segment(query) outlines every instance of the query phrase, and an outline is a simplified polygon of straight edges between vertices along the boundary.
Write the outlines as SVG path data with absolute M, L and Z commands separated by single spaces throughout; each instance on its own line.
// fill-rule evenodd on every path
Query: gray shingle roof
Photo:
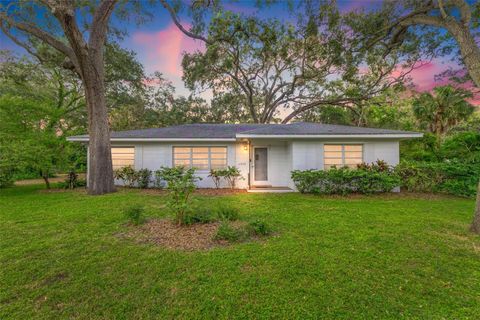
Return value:
M 235 139 L 237 134 L 244 135 L 269 136 L 276 135 L 280 136 L 287 135 L 369 135 L 385 135 L 394 134 L 401 135 L 416 134 L 416 132 L 360 127 L 314 123 L 299 122 L 290 124 L 188 124 L 168 127 L 112 132 L 110 138 L 123 139 L 147 139 L 151 138 L 160 139 Z M 88 139 L 88 135 L 69 137 L 70 140 Z

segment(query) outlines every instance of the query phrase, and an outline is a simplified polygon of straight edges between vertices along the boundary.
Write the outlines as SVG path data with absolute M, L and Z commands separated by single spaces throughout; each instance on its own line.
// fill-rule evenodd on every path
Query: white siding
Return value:
M 147 168 L 153 171 L 158 170 L 161 166 L 172 167 L 172 146 L 226 146 L 228 166 L 237 166 L 242 174 L 243 179 L 238 180 L 237 188 L 248 188 L 248 175 L 251 171 L 250 181 L 253 185 L 253 162 L 249 162 L 253 154 L 253 146 L 268 147 L 268 184 L 274 186 L 285 186 L 294 187 L 290 177 L 291 170 L 323 169 L 323 147 L 325 143 L 339 144 L 360 143 L 364 145 L 364 162 L 371 163 L 378 159 L 386 161 L 389 165 L 396 165 L 399 161 L 399 140 L 393 140 L 356 139 L 302 140 L 293 140 L 289 141 L 270 139 L 252 139 L 249 150 L 244 150 L 245 142 L 214 142 L 176 143 L 172 142 L 164 143 L 160 142 L 150 143 L 112 143 L 112 146 L 135 146 L 135 169 Z M 213 181 L 208 177 L 209 171 L 200 171 L 196 174 L 203 179 L 197 183 L 199 188 L 210 188 L 214 187 Z M 228 186 L 224 181 L 222 187 Z

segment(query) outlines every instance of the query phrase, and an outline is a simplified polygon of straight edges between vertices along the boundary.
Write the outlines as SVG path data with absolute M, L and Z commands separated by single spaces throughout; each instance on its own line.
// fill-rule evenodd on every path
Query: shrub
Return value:
M 144 189 L 149 187 L 151 180 L 152 171 L 148 169 L 145 168 L 137 171 L 137 177 L 138 187 Z
M 407 190 L 413 192 L 438 192 L 461 196 L 471 197 L 475 196 L 478 182 L 480 175 L 480 163 L 466 163 L 457 161 L 441 162 L 407 162 L 403 161 L 395 169 L 396 173 L 401 177 L 401 186 Z
M 167 183 L 167 189 L 169 192 L 169 200 L 167 204 L 174 213 L 177 224 L 183 224 L 186 220 L 185 216 L 189 210 L 190 200 L 190 196 L 196 188 L 195 182 L 201 179 L 201 178 L 195 176 L 195 169 L 193 168 L 187 169 L 181 166 L 173 168 L 162 167 L 158 172 L 158 176 Z
M 271 230 L 269 226 L 264 222 L 259 220 L 254 220 L 256 221 L 250 222 L 247 226 L 247 231 L 252 235 L 261 236 L 265 236 L 271 234 Z
M 219 169 L 211 169 L 208 177 L 210 177 L 213 181 L 216 189 L 218 189 L 220 188 L 221 180 L 224 176 L 225 178 L 225 170 Z
M 134 225 L 139 225 L 144 223 L 146 219 L 145 220 L 144 211 L 144 207 L 140 205 L 132 205 L 134 206 L 127 207 L 124 211 L 125 216 L 129 221 L 131 223 Z
M 216 217 L 213 211 L 208 208 L 196 208 L 191 211 L 187 211 L 185 215 L 183 216 L 183 220 L 181 224 L 188 225 L 198 223 L 209 223 L 215 221 L 216 221 Z
M 138 180 L 138 174 L 136 170 L 131 166 L 127 166 L 122 168 L 114 170 L 114 175 L 115 179 L 119 179 L 124 181 L 125 186 L 132 187 L 134 187 Z
M 236 167 L 234 166 L 230 166 L 225 169 L 223 174 L 229 185 L 231 189 L 234 189 L 236 185 L 236 182 L 240 179 L 244 179 L 241 176 L 240 170 Z
M 216 240 L 224 240 L 230 242 L 235 242 L 240 241 L 245 239 L 247 235 L 246 234 L 245 230 L 232 227 L 229 223 L 225 222 L 223 222 L 219 227 L 216 234 L 214 238 Z
M 358 193 L 367 194 L 389 192 L 401 184 L 398 175 L 385 164 L 381 162 L 376 162 L 378 163 L 369 165 L 365 164 L 360 165 L 358 169 L 340 168 L 332 168 L 328 170 L 296 170 L 292 171 L 292 179 L 299 191 L 303 193 L 332 194 L 339 194 L 344 195 L 356 192 Z
M 238 220 L 239 216 L 239 211 L 237 208 L 231 207 L 219 207 L 216 212 L 217 212 L 217 215 L 218 219 L 223 220 L 233 221 Z
M 14 183 L 14 171 L 12 167 L 0 165 L 0 188 L 4 188 L 12 186 Z
M 158 189 L 162 189 L 164 188 L 166 183 L 165 182 L 163 179 L 163 171 L 161 170 L 156 170 L 154 173 L 153 186 Z

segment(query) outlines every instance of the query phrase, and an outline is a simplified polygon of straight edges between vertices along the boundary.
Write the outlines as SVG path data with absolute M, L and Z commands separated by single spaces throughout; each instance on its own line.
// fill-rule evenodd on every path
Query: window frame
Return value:
M 341 168 L 346 167 L 351 168 L 350 166 L 346 164 L 346 159 L 345 154 L 346 156 L 345 146 L 361 146 L 361 163 L 363 163 L 365 158 L 364 145 L 363 143 L 328 143 L 323 145 L 323 169 L 326 170 L 330 169 L 335 165 L 328 165 L 325 163 L 325 159 L 340 159 L 337 157 L 326 157 L 325 154 L 327 151 L 325 150 L 325 146 L 341 146 L 341 151 L 335 151 L 337 152 L 341 152 L 341 158 L 342 162 L 341 166 L 337 166 L 337 168 Z M 355 158 L 347 158 L 350 159 L 357 159 Z
M 135 168 L 136 153 L 135 146 L 129 145 L 119 145 L 121 146 L 114 145 L 116 146 L 111 146 L 111 150 L 110 152 L 111 154 L 112 168 L 114 171 L 125 167 L 130 166 L 133 168 Z M 123 165 L 125 166 L 115 168 L 114 165 L 113 153 L 113 149 L 117 149 L 118 148 L 129 148 L 133 149 L 133 163 L 128 165 Z M 131 159 L 126 159 L 129 160 Z
M 186 168 L 197 168 L 197 171 L 202 172 L 209 172 L 212 168 L 212 160 L 225 160 L 225 167 L 217 167 L 214 169 L 223 169 L 228 167 L 228 146 L 222 145 L 218 146 L 210 145 L 176 145 L 172 147 L 172 167 L 181 166 L 175 164 L 175 160 L 180 160 L 174 156 L 180 154 L 185 155 L 189 154 L 190 156 L 187 158 L 181 158 L 181 160 L 187 160 L 189 161 L 189 165 L 185 165 Z M 205 158 L 195 158 L 193 150 L 195 148 L 207 148 L 208 152 L 206 153 L 207 157 Z M 212 158 L 212 154 L 223 154 L 218 152 L 213 152 L 210 150 L 215 148 L 221 148 L 225 149 L 225 158 Z M 200 168 L 193 166 L 194 160 L 207 160 L 208 162 L 207 168 Z M 190 150 L 188 153 L 186 152 L 175 153 L 175 148 L 189 148 Z

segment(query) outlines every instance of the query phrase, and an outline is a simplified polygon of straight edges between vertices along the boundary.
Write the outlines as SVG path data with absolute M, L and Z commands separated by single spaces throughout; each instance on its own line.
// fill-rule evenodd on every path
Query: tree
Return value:
M 433 94 L 428 92 L 423 93 L 413 101 L 413 108 L 414 114 L 418 121 L 422 129 L 426 129 L 436 135 L 438 140 L 452 128 L 461 122 L 466 120 L 474 113 L 474 106 L 465 100 L 472 97 L 472 92 L 459 89 L 450 86 L 437 87 L 433 89 Z
M 470 3 L 464 0 L 433 0 L 411 1 L 405 0 L 396 2 L 386 2 L 381 11 L 366 15 L 365 20 L 375 21 L 377 32 L 373 33 L 369 39 L 371 43 L 382 43 L 389 48 L 395 48 L 408 39 L 408 29 L 422 28 L 416 31 L 423 37 L 427 46 L 434 48 L 443 45 L 444 49 L 450 49 L 453 41 L 459 50 L 457 55 L 465 67 L 468 74 L 476 87 L 480 89 L 480 49 L 476 41 L 480 25 L 480 3 L 477 1 Z M 480 182 L 479 180 L 474 218 L 470 230 L 475 233 L 480 234 Z M 446 31 L 446 37 L 439 31 Z
M 41 61 L 45 59 L 32 44 L 32 40 L 39 41 L 53 48 L 65 56 L 63 66 L 75 72 L 81 78 L 85 94 L 88 117 L 90 173 L 88 178 L 89 194 L 102 194 L 115 191 L 110 148 L 110 139 L 105 91 L 105 76 L 104 51 L 109 21 L 117 3 L 117 0 L 103 0 L 97 6 L 89 4 L 85 5 L 70 1 L 55 1 L 45 0 L 33 3 L 13 2 L 0 6 L 0 29 L 13 41 L 24 48 Z M 91 18 L 78 22 L 78 16 L 79 10 L 92 13 Z M 36 18 L 39 13 L 49 23 L 40 23 Z M 81 30 L 84 25 L 87 30 Z
M 370 99 L 390 87 L 402 82 L 415 65 L 415 58 L 404 62 L 404 68 L 398 70 L 397 65 L 401 60 L 401 54 L 384 57 L 377 48 L 363 49 L 349 32 L 348 20 L 344 19 L 333 4 L 327 4 L 318 16 L 310 16 L 306 24 L 300 20 L 295 24 L 283 23 L 276 19 L 263 20 L 255 17 L 246 17 L 229 12 L 215 15 L 210 22 L 207 34 L 205 51 L 185 55 L 182 63 L 184 70 L 184 80 L 190 88 L 213 88 L 214 95 L 226 94 L 236 95 L 242 98 L 240 108 L 248 111 L 250 122 L 263 123 L 271 122 L 286 112 L 281 122 L 286 123 L 303 113 L 317 107 L 330 105 L 345 106 Z M 391 76 L 393 69 L 397 71 L 395 77 Z

